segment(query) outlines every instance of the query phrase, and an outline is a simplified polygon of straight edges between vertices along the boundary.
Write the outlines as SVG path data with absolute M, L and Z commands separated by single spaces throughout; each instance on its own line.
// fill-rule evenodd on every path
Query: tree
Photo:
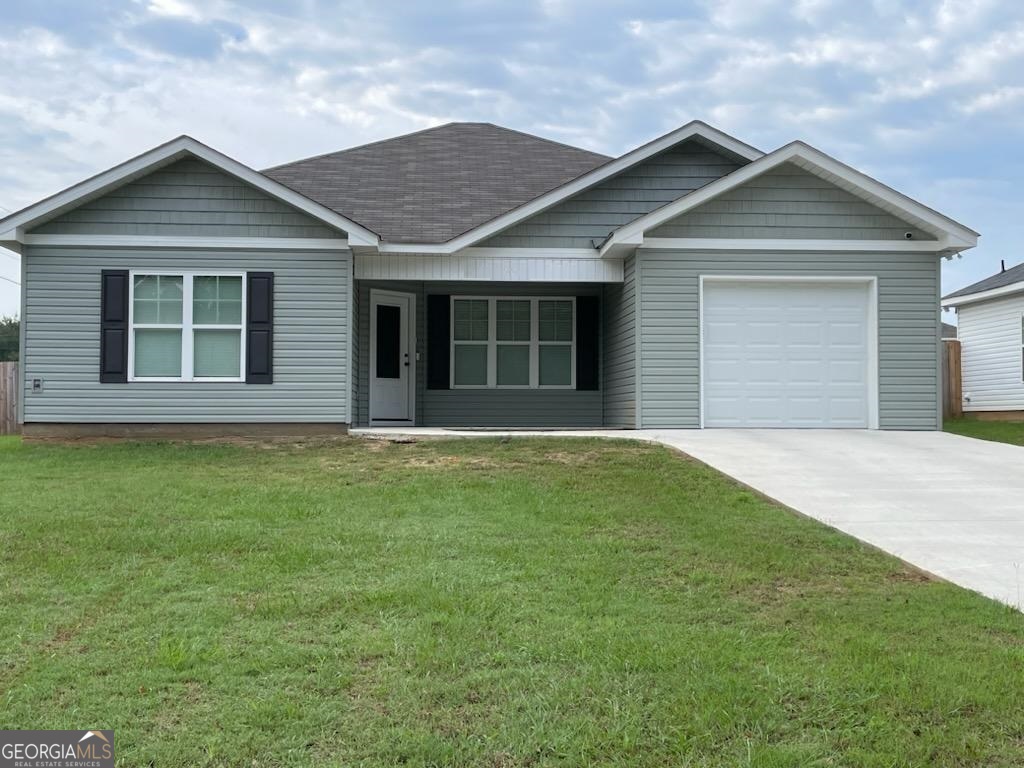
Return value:
M 0 317 L 0 362 L 5 361 L 17 361 L 19 358 L 19 339 L 20 323 L 17 317 Z

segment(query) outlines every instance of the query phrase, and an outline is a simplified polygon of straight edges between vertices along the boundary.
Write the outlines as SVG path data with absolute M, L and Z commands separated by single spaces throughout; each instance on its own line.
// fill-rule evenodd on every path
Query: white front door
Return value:
M 414 295 L 373 290 L 371 294 L 370 311 L 370 420 L 374 422 L 408 422 L 413 420 L 415 362 L 413 325 L 415 313 L 415 299 Z
M 871 293 L 867 281 L 732 281 L 704 281 L 702 308 L 703 377 L 703 423 L 705 427 L 866 428 L 871 424 L 870 409 L 873 373 L 871 343 Z

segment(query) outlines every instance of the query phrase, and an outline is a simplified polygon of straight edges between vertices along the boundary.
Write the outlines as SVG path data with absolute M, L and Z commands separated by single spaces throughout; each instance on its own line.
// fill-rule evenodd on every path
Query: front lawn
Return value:
M 950 419 L 944 422 L 944 431 L 969 437 L 1024 446 L 1024 421 L 1017 422 L 984 421 L 968 418 Z
M 11 439 L 0 442 L 0 721 L 4 728 L 114 728 L 120 766 L 158 766 L 683 766 L 1009 766 L 1024 763 L 1024 617 L 1009 608 L 921 575 L 879 552 L 763 500 L 718 474 L 663 448 L 632 443 L 558 439 L 472 440 L 396 445 L 353 440 L 292 445 L 142 445 L 24 446 Z

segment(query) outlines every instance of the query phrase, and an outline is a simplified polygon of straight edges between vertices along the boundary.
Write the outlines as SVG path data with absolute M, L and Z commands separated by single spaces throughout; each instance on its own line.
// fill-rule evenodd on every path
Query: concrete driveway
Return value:
M 617 430 L 479 431 L 426 428 L 373 428 L 352 430 L 354 434 L 393 437 L 397 435 L 486 437 L 535 435 L 628 438 L 663 443 L 684 452 L 797 511 L 857 537 L 945 579 L 1021 609 L 1024 605 L 1024 448 L 936 432 L 904 432 L 844 430 Z
M 1024 598 L 1024 448 L 936 432 L 820 430 L 644 430 L 650 438 L 679 449 L 788 506 L 887 551 L 938 576 L 1021 609 Z

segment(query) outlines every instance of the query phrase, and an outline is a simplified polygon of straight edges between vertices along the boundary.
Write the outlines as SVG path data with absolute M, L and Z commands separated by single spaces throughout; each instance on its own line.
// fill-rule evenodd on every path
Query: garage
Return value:
M 877 428 L 877 375 L 875 286 L 873 278 L 759 278 L 701 277 L 701 370 L 702 426 L 712 428 Z

